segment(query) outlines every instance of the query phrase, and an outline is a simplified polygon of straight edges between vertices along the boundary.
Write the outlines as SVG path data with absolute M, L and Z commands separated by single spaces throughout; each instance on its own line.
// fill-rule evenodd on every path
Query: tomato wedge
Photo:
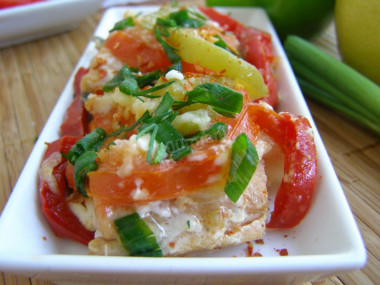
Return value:
M 308 120 L 304 117 L 284 112 L 278 114 L 269 107 L 262 104 L 254 104 L 252 103 L 246 106 L 247 112 L 251 118 L 260 128 L 260 130 L 270 136 L 273 140 L 282 150 L 284 154 L 284 175 L 276 196 L 274 204 L 274 210 L 271 214 L 271 218 L 267 226 L 269 228 L 290 228 L 299 224 L 309 210 L 311 203 L 317 178 L 318 167 L 317 166 L 317 156 L 312 129 Z
M 87 245 L 89 241 L 93 239 L 94 235 L 93 233 L 85 228 L 80 221 L 71 211 L 67 203 L 65 195 L 66 190 L 65 169 L 68 162 L 62 157 L 61 153 L 67 153 L 72 146 L 76 143 L 77 138 L 67 136 L 48 144 L 48 147 L 41 164 L 39 175 L 39 198 L 43 213 L 52 230 L 57 236 L 74 240 L 83 244 Z

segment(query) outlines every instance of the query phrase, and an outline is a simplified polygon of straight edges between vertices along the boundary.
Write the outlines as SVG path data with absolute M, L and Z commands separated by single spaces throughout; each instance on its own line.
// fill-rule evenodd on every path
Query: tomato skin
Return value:
M 239 41 L 241 46 L 241 52 L 244 59 L 253 65 L 259 70 L 263 77 L 264 81 L 268 88 L 269 92 L 269 96 L 263 99 L 265 101 L 273 107 L 276 107 L 278 102 L 278 94 L 277 81 L 273 72 L 274 62 L 274 57 L 272 51 L 273 50 L 272 46 L 271 37 L 269 34 L 251 27 L 246 27 L 231 17 L 220 13 L 213 8 L 203 7 L 198 7 L 202 12 L 212 20 L 216 21 L 225 29 L 234 33 Z
M 260 104 L 250 104 L 247 111 L 251 117 L 264 133 L 270 136 L 280 147 L 284 154 L 284 175 L 276 196 L 274 204 L 274 210 L 271 215 L 271 219 L 267 225 L 268 228 L 290 228 L 295 226 L 300 223 L 308 211 L 310 207 L 317 179 L 318 166 L 317 165 L 317 154 L 311 127 L 309 121 L 304 117 L 284 112 L 279 114 L 268 108 Z
M 272 44 L 270 35 L 254 28 L 248 27 L 238 26 L 235 32 L 236 35 L 241 44 L 241 51 L 243 56 L 245 60 L 254 65 L 259 70 L 263 77 L 265 83 L 268 88 L 268 94 L 269 96 L 263 99 L 265 101 L 273 107 L 276 107 L 278 102 L 278 94 L 277 81 L 273 72 L 273 67 L 275 58 L 272 51 Z
M 142 202 L 148 202 L 169 199 L 195 192 L 205 187 L 209 187 L 226 179 L 228 174 L 228 163 L 224 163 L 220 164 L 215 162 L 222 153 L 224 149 L 215 150 L 212 146 L 204 150 L 198 151 L 183 158 L 177 161 L 171 160 L 164 161 L 163 163 L 152 165 L 145 161 L 139 161 L 135 164 L 131 173 L 124 177 L 120 177 L 117 173 L 119 167 L 113 159 L 108 165 L 100 165 L 98 170 L 88 173 L 89 183 L 89 195 L 96 200 L 108 205 L 117 207 L 129 205 Z M 147 195 L 135 200 L 133 197 L 133 193 L 137 188 L 145 191 Z M 210 182 L 210 178 L 215 178 L 217 174 L 219 178 L 217 181 Z M 197 158 L 202 157 L 202 159 Z
M 222 14 L 217 11 L 213 8 L 201 6 L 197 8 L 204 14 L 212 20 L 218 22 L 221 26 L 221 27 L 227 31 L 235 31 L 237 27 L 241 25 L 240 23 L 233 18 L 227 15 Z
M 140 71 L 144 73 L 153 71 L 157 69 L 166 70 L 172 64 L 166 54 L 162 47 L 158 42 L 153 34 L 143 28 L 136 27 L 125 30 L 127 31 L 116 31 L 111 33 L 105 42 L 105 46 L 111 51 L 114 56 L 129 66 L 135 68 L 139 68 Z
M 76 73 L 74 77 L 74 85 L 73 83 L 74 92 L 75 96 L 78 96 L 82 94 L 82 92 L 80 84 L 82 77 L 85 75 L 89 72 L 89 70 L 88 68 L 80 67 Z
M 56 236 L 71 239 L 86 245 L 94 236 L 93 232 L 87 230 L 78 219 L 71 211 L 65 197 L 66 186 L 65 173 L 66 166 L 68 162 L 61 156 L 61 160 L 56 162 L 54 166 L 49 180 L 55 181 L 56 185 L 56 189 L 51 189 L 48 182 L 40 175 L 38 184 L 39 190 L 39 198 L 42 211 L 46 219 Z M 49 144 L 41 165 L 53 155 L 59 153 L 67 153 L 72 146 L 74 145 L 78 138 L 66 136 Z
M 64 120 L 60 128 L 62 136 L 66 136 L 83 137 L 86 133 L 86 123 L 88 114 L 84 107 L 84 103 L 81 99 L 81 96 L 75 96 L 73 101 L 65 113 Z
M 81 94 L 82 92 L 80 86 L 80 82 L 82 77 L 87 74 L 89 70 L 81 67 L 77 72 L 74 78 L 74 91 L 75 95 L 74 99 L 71 104 L 66 111 L 63 122 L 60 127 L 61 132 L 62 136 L 66 136 L 83 137 L 86 133 L 86 129 L 88 114 L 84 107 L 84 103 L 81 98 Z

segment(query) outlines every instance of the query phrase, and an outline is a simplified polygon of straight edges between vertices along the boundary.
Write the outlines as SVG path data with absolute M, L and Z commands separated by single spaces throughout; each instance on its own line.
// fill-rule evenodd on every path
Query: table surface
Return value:
M 7 48 L 0 49 L 0 162 L 0 180 L 1 184 L 0 201 L 0 212 L 5 205 L 39 134 L 82 53 L 85 49 L 104 11 L 100 10 L 79 23 L 78 27 L 74 30 L 39 40 Z M 366 266 L 362 269 L 317 281 L 312 284 L 376 284 L 380 278 L 380 178 L 380 148 L 379 139 L 328 109 L 312 101 L 307 100 L 311 112 L 357 222 L 366 245 L 368 260 Z M 338 57 L 335 34 L 334 23 L 313 42 L 331 54 Z M 41 284 L 52 284 L 52 282 L 2 273 L 0 284 L 12 285 Z M 178 1 L 182 3 L 198 4 L 204 1 Z

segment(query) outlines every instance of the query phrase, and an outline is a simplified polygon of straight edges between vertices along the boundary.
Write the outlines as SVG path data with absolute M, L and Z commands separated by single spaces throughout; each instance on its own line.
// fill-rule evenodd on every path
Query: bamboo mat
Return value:
M 75 30 L 40 40 L 19 45 L 9 48 L 0 49 L 0 181 L 1 185 L 0 198 L 0 211 L 2 211 L 33 146 L 51 111 L 101 18 L 104 11 L 100 11 L 83 20 Z M 308 104 L 318 129 L 327 149 L 363 236 L 366 245 L 368 257 L 367 265 L 361 270 L 357 270 L 351 273 L 334 276 L 312 283 L 325 285 L 338 284 L 379 284 L 380 276 L 380 240 L 379 236 L 380 214 L 380 150 L 379 139 L 370 134 L 318 104 L 308 100 Z M 314 42 L 328 52 L 338 57 L 333 24 L 318 38 Z M 47 281 L 38 280 L 2 273 L 0 284 L 13 285 L 39 284 L 47 285 L 52 283 Z M 182 1 L 193 3 L 202 3 L 202 1 Z

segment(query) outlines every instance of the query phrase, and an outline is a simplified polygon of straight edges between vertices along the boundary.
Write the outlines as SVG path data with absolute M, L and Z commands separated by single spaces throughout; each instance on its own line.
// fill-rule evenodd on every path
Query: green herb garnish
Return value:
M 169 36 L 168 32 L 166 28 L 167 27 L 161 27 L 157 25 L 156 26 L 154 32 L 156 38 L 163 48 L 170 61 L 174 64 L 181 61 L 181 59 L 179 55 L 175 52 L 177 49 L 165 41 L 162 37 L 163 36 Z
M 158 70 L 138 77 L 136 73 L 138 70 L 131 68 L 127 66 L 123 66 L 115 76 L 103 86 L 103 92 L 108 92 L 113 91 L 117 86 L 121 92 L 127 95 L 133 96 L 137 98 L 142 101 L 145 101 L 140 97 L 153 98 L 157 98 L 161 96 L 149 95 L 149 93 L 162 89 L 168 86 L 175 81 L 170 81 L 160 85 L 149 88 L 141 92 L 140 89 L 148 85 L 153 84 L 156 80 L 160 78 L 161 74 L 162 73 Z
M 175 110 L 197 103 L 203 103 L 212 106 L 215 111 L 225 116 L 229 117 L 233 117 L 242 110 L 243 104 L 243 98 L 242 94 L 238 92 L 227 87 L 225 87 L 216 83 L 206 83 L 198 86 L 191 91 L 187 93 L 186 97 L 186 101 L 177 101 L 172 105 Z
M 174 21 L 177 27 L 194 28 L 198 28 L 204 25 L 204 21 L 200 19 L 199 20 L 198 14 L 196 14 L 196 18 L 191 17 L 188 9 L 183 9 L 185 10 L 180 10 L 176 12 L 174 12 L 168 15 L 167 20 L 172 21 Z
M 196 142 L 202 138 L 203 137 L 208 136 L 217 141 L 223 139 L 226 135 L 228 131 L 228 125 L 222 122 L 216 122 L 218 123 L 214 123 L 211 127 L 204 131 L 200 131 L 191 136 L 187 137 L 185 140 L 191 144 Z
M 248 185 L 255 171 L 258 164 L 259 160 L 257 152 L 255 148 L 248 138 L 244 132 L 237 137 L 232 145 L 231 156 L 231 163 L 229 173 L 224 190 L 226 194 L 233 202 L 237 202 L 243 192 Z
M 169 28 L 176 28 L 180 27 L 193 28 L 197 28 L 203 26 L 205 18 L 201 14 L 189 11 L 188 9 L 184 9 L 169 14 L 166 19 L 160 18 L 156 18 L 156 25 L 154 31 L 155 36 L 158 42 L 160 43 L 169 59 L 174 65 L 174 69 L 181 71 L 182 67 L 178 64 L 181 60 L 180 56 L 176 53 L 177 49 L 164 40 L 163 37 L 168 38 L 170 35 Z M 191 17 L 192 14 L 196 17 Z
M 136 213 L 117 219 L 114 222 L 116 228 L 121 242 L 126 251 L 132 256 L 160 257 L 162 256 L 162 252 L 153 233 L 140 216 Z
M 89 151 L 97 151 L 103 143 L 105 139 L 107 136 L 106 132 L 102 129 L 98 128 L 93 131 L 84 137 L 77 141 L 75 145 L 71 148 L 67 155 L 63 156 L 73 165 L 74 165 L 76 161 L 80 156 Z
M 161 102 L 150 117 L 144 120 L 139 128 L 137 139 L 146 133 L 150 133 L 151 137 L 150 138 L 147 156 L 147 161 L 151 163 L 159 163 L 164 157 L 166 151 L 172 159 L 177 160 L 191 152 L 191 149 L 184 138 L 171 124 L 177 114 L 171 110 L 172 105 L 174 101 L 168 92 L 166 92 Z M 153 149 L 154 141 L 158 142 L 160 146 L 155 156 L 153 158 Z M 165 150 L 164 152 L 163 146 L 165 146 Z
M 79 193 L 85 197 L 88 197 L 87 193 L 84 186 L 85 182 L 85 179 L 88 172 L 97 170 L 98 166 L 96 162 L 97 153 L 96 152 L 92 150 L 93 151 L 88 151 L 80 156 L 76 161 L 74 167 L 74 176 L 75 184 Z
M 126 28 L 126 27 L 130 27 L 135 26 L 134 22 L 134 18 L 132 17 L 128 17 L 120 21 L 116 22 L 114 26 L 109 32 L 112 32 L 116 30 L 122 30 Z

